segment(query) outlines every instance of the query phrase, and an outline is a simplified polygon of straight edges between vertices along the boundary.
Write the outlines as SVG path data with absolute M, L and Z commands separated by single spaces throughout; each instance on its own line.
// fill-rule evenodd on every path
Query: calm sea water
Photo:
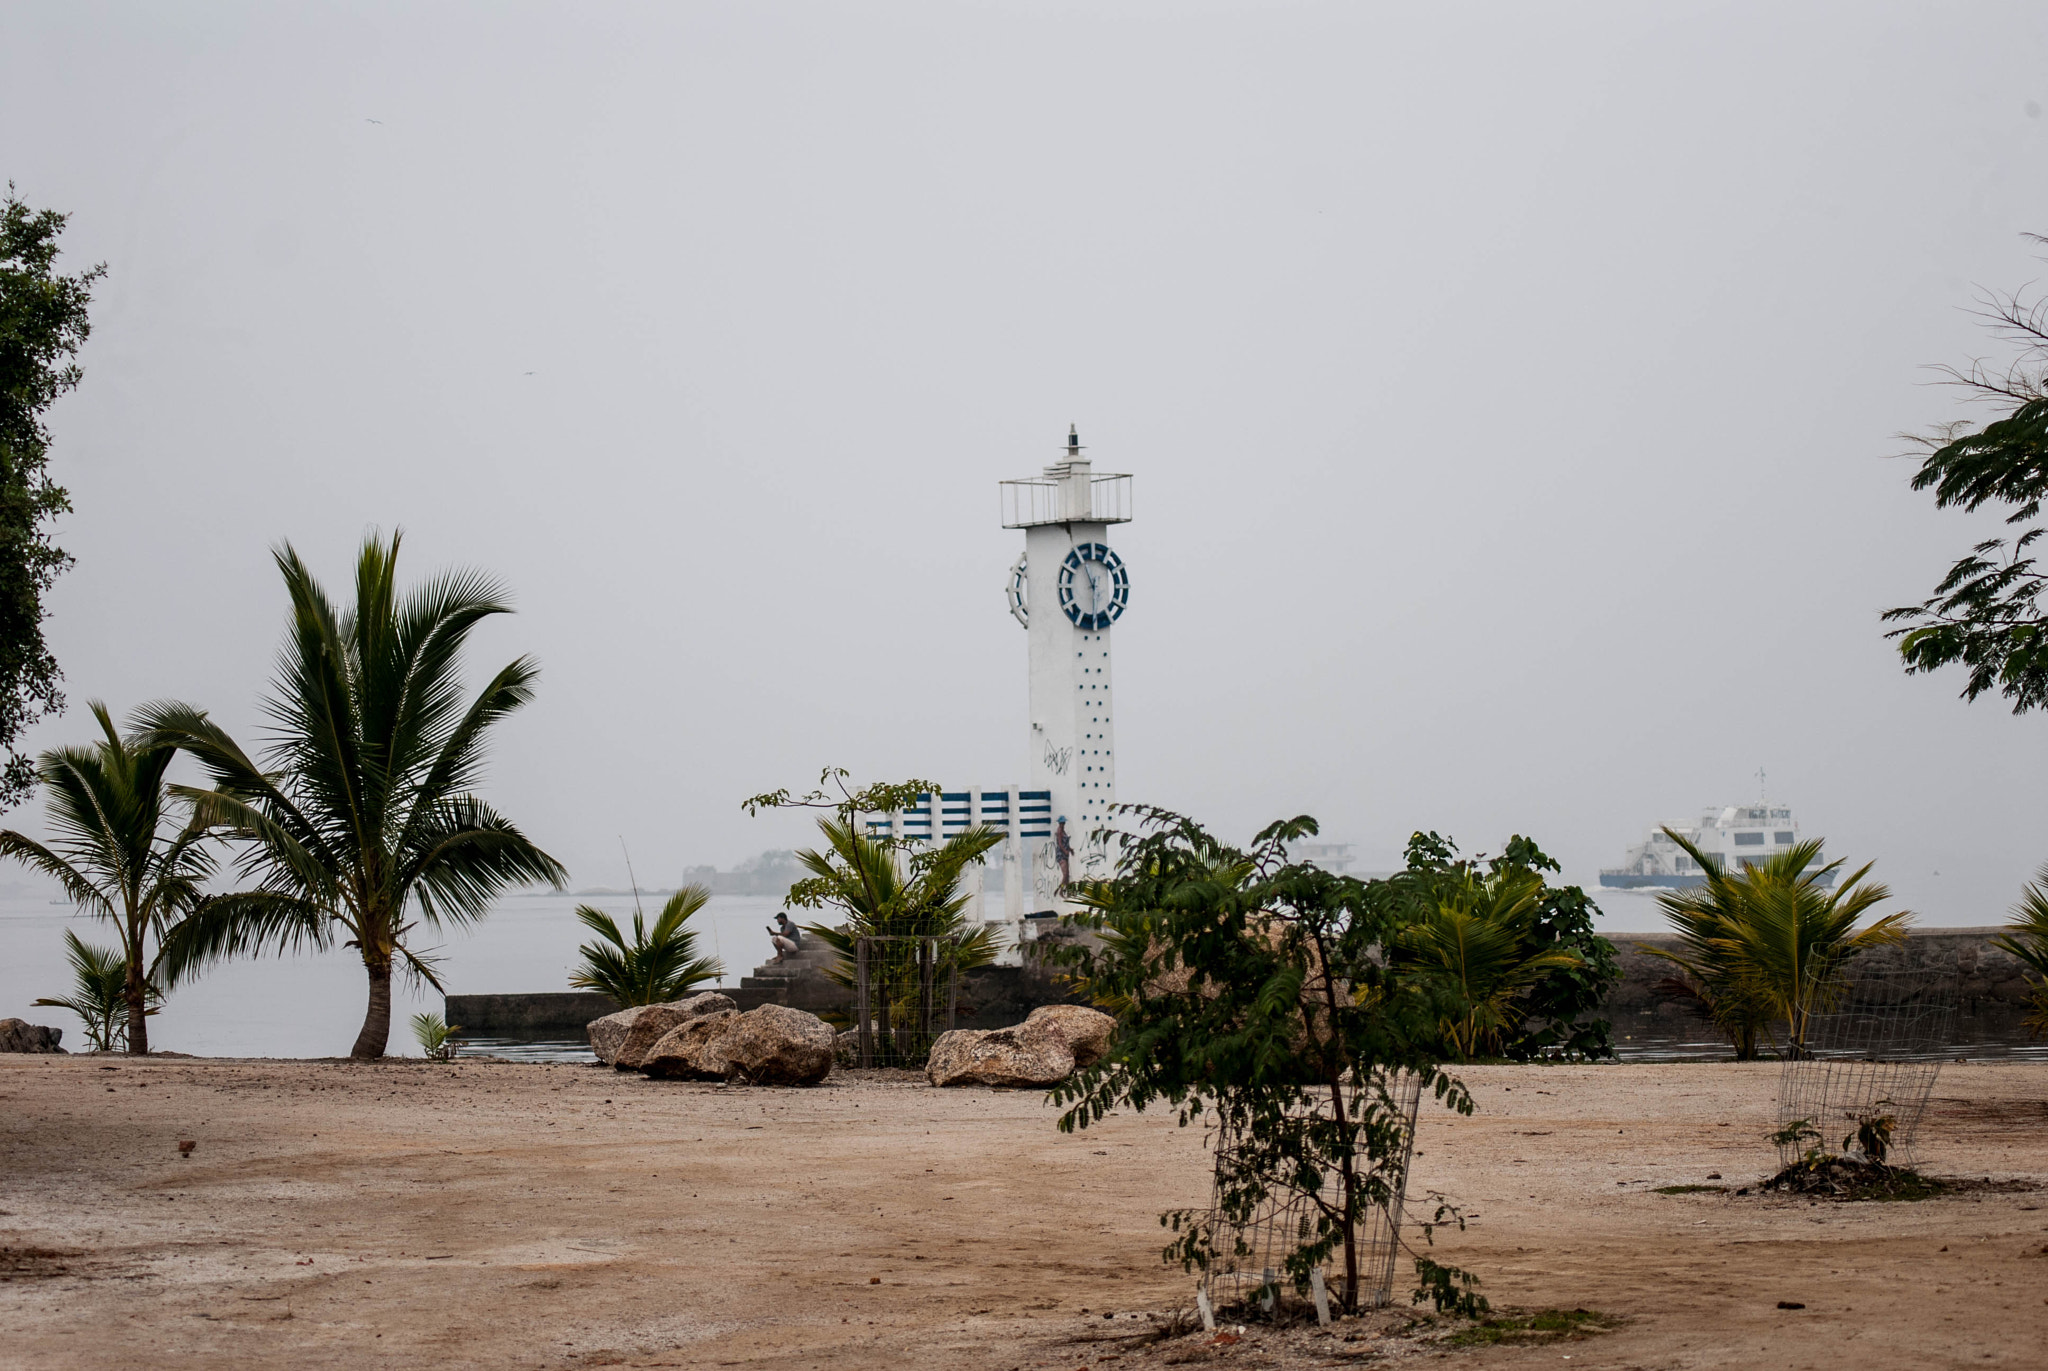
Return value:
M 346 1055 L 361 1024 L 367 998 L 366 978 L 353 950 L 338 948 L 328 953 L 227 962 L 173 993 L 150 1025 L 151 1047 L 206 1056 L 309 1057 Z M 572 915 L 576 904 L 591 904 L 627 923 L 634 909 L 633 897 L 545 895 L 506 896 L 477 930 L 426 938 L 420 948 L 440 942 L 438 975 L 451 994 L 564 991 L 580 945 L 592 936 Z M 63 931 L 71 927 L 87 942 L 112 945 L 111 927 L 41 898 L 0 898 L 0 1015 L 62 1027 L 67 1049 L 84 1049 L 83 1027 L 68 1011 L 30 1006 L 34 998 L 71 995 L 71 975 L 65 959 Z M 721 957 L 729 986 L 773 955 L 766 929 L 781 901 L 768 897 L 715 897 L 692 922 L 700 929 L 699 951 Z M 442 1011 L 440 994 L 395 983 L 391 1050 L 396 1054 L 418 1054 L 407 1023 L 414 1013 Z M 581 1049 L 534 1046 L 509 1053 L 524 1056 L 578 1055 Z M 661 900 L 641 897 L 651 919 Z

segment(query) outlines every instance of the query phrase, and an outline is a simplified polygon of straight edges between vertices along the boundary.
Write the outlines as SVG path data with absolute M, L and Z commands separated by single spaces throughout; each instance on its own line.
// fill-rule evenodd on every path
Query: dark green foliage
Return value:
M 857 789 L 847 787 L 852 773 L 843 768 L 826 766 L 821 772 L 818 785 L 801 795 L 794 795 L 787 787 L 749 797 L 740 805 L 751 817 L 769 809 L 801 808 L 831 811 L 846 823 L 859 814 L 887 813 L 914 807 L 920 796 L 938 791 L 937 783 L 920 779 L 912 779 L 899 783 L 876 783 Z
M 1470 1053 L 1454 1043 L 1447 1056 L 1482 1055 L 1512 1059 L 1593 1060 L 1614 1056 L 1608 1020 L 1592 1017 L 1621 976 L 1613 945 L 1593 931 L 1594 904 L 1578 886 L 1552 886 L 1543 875 L 1561 870 L 1533 841 L 1518 834 L 1492 859 L 1459 857 L 1455 843 L 1437 834 L 1417 832 L 1408 843 L 1405 869 L 1384 884 L 1404 923 L 1425 929 L 1444 920 L 1446 910 L 1471 912 L 1476 923 L 1496 925 L 1489 944 L 1461 937 L 1457 962 L 1470 983 L 1466 997 L 1498 1000 L 1497 1027 L 1481 1041 L 1482 1052 Z M 1414 936 L 1403 941 L 1402 957 L 1419 964 L 1424 941 Z M 1439 955 L 1431 959 L 1441 968 L 1449 959 Z M 1480 954 L 1491 952 L 1490 964 L 1482 965 Z
M 1414 1259 L 1418 1284 L 1411 1294 L 1411 1303 L 1431 1302 L 1438 1313 L 1456 1317 L 1476 1319 L 1491 1311 L 1487 1298 L 1475 1293 L 1480 1281 L 1476 1276 L 1458 1267 L 1440 1264 L 1427 1257 L 1419 1256 Z
M 578 905 L 575 916 L 600 939 L 578 948 L 584 963 L 570 978 L 572 988 L 602 992 L 623 1007 L 663 1003 L 685 996 L 694 986 L 723 977 L 723 967 L 716 959 L 694 955 L 698 932 L 685 925 L 709 900 L 709 890 L 692 884 L 675 891 L 665 903 L 651 930 L 645 926 L 643 914 L 635 910 L 630 941 L 610 915 L 589 905 Z
M 39 775 L 47 790 L 47 846 L 12 830 L 0 832 L 0 852 L 58 881 L 79 911 L 112 923 L 118 933 L 126 1022 L 121 1034 L 126 1051 L 148 1053 L 147 1018 L 163 984 L 177 980 L 180 930 L 207 905 L 200 887 L 214 873 L 215 861 L 202 836 L 173 815 L 167 773 L 175 749 L 148 737 L 123 739 L 102 702 L 90 705 L 103 737 L 91 746 L 50 749 L 40 757 Z
M 1558 1342 L 1607 1331 L 1616 1326 L 1618 1321 L 1608 1316 L 1581 1308 L 1572 1310 L 1543 1310 L 1528 1314 L 1485 1319 L 1444 1339 L 1445 1345 L 1462 1347 Z
M 1972 701 L 1994 689 L 2010 701 L 2015 715 L 2048 704 L 2048 617 L 2039 605 L 2045 581 L 2028 549 L 2044 532 L 2036 527 L 2023 534 L 2008 547 L 2002 539 L 1982 542 L 1952 568 L 1925 603 L 1887 610 L 1884 620 L 1909 624 L 1887 635 L 1900 639 L 1899 652 L 1909 674 L 1959 664 L 1967 668 L 1962 698 Z
M 469 788 L 481 778 L 492 728 L 531 699 L 538 672 L 529 658 L 512 661 L 465 703 L 461 651 L 478 623 L 511 610 L 498 584 L 475 573 L 449 572 L 402 593 L 395 577 L 401 536 L 386 541 L 372 534 L 357 559 L 354 606 L 339 610 L 289 544 L 275 553 L 292 605 L 269 713 L 272 743 L 260 764 L 197 707 L 160 702 L 141 713 L 152 741 L 190 753 L 211 780 L 211 789 L 177 788 L 194 806 L 194 824 L 236 840 L 252 889 L 210 899 L 181 929 L 171 948 L 180 970 L 265 948 L 327 947 L 339 936 L 359 951 L 369 982 L 368 1008 L 352 1056 L 381 1058 L 389 1037 L 391 976 L 398 965 L 439 988 L 430 963 L 408 945 L 417 926 L 471 925 L 485 917 L 498 893 L 511 884 L 562 884 L 563 868 Z
M 1938 508 L 1958 507 L 1972 512 L 1989 503 L 2015 506 L 2006 522 L 2017 523 L 2038 516 L 2043 495 L 2048 493 L 2048 397 L 2025 399 L 2004 418 L 1990 422 L 1974 432 L 1965 432 L 1936 447 L 1925 459 L 1911 482 L 1913 490 L 1935 489 Z
M 2018 715 L 2048 703 L 2048 615 L 2039 603 L 2048 582 L 2030 551 L 2045 530 L 2033 526 L 2008 544 L 2004 539 L 1983 540 L 1953 566 L 1924 603 L 1887 610 L 1883 620 L 1904 625 L 1891 631 L 1909 674 L 1960 664 L 1965 670 L 1964 700 L 1997 691 Z M 1955 423 L 1917 441 L 1928 451 L 1913 479 L 1913 490 L 1934 490 L 1937 507 L 1975 511 L 1987 505 L 2009 506 L 2006 523 L 2016 525 L 2036 519 L 2048 486 L 2048 301 L 2008 295 L 1987 297 L 1981 312 L 1994 334 L 2018 349 L 2018 357 L 2005 372 L 1945 370 L 1971 397 L 2006 412 L 1980 427 Z
M 1119 852 L 1115 877 L 1082 888 L 1090 912 L 1072 920 L 1089 934 L 1060 955 L 1091 995 L 1118 1010 L 1119 1027 L 1105 1055 L 1054 1090 L 1063 1132 L 1087 1127 L 1115 1108 L 1172 1107 L 1183 1127 L 1205 1117 L 1221 1138 L 1217 1183 L 1225 1220 L 1238 1226 L 1273 1202 L 1302 1202 L 1309 1217 L 1281 1277 L 1305 1290 L 1310 1270 L 1342 1253 L 1340 1304 L 1356 1309 L 1360 1277 L 1358 1231 L 1372 1209 L 1387 1202 L 1405 1146 L 1405 1118 L 1387 1090 L 1390 1072 L 1412 1070 L 1445 1106 L 1470 1113 L 1470 1093 L 1439 1068 L 1440 1020 L 1457 1008 L 1431 979 L 1402 972 L 1381 955 L 1401 930 L 1401 906 L 1378 885 L 1288 861 L 1286 846 L 1318 831 L 1307 816 L 1269 825 L 1247 850 L 1234 850 L 1185 817 L 1159 809 L 1125 806 L 1140 831 L 1110 835 Z M 1168 1260 L 1203 1268 L 1220 1255 L 1206 1217 L 1184 1211 L 1164 1219 L 1177 1235 L 1164 1254 Z
M 53 401 L 78 385 L 82 373 L 73 359 L 88 337 L 91 286 L 105 274 L 103 264 L 69 277 L 54 271 L 57 243 L 68 217 L 53 211 L 31 212 L 10 186 L 0 208 L 0 752 L 0 809 L 25 801 L 36 783 L 35 765 L 14 746 L 29 723 L 63 709 L 59 669 L 42 635 L 43 595 L 72 559 L 52 543 L 47 524 L 70 507 L 67 493 L 46 475 L 50 436 L 43 417 Z
M 1916 1171 L 1855 1158 L 1830 1155 L 1815 1150 L 1763 1183 L 1760 1188 L 1764 1193 L 1797 1195 L 1813 1199 L 1845 1201 L 1872 1201 L 1909 1202 L 1934 1198 L 1958 1188 L 1955 1183 L 1921 1175 Z
M 447 1025 L 438 1014 L 424 1012 L 413 1015 L 411 1026 L 415 1040 L 429 1060 L 448 1061 L 453 1059 L 455 1051 L 454 1035 L 461 1031 L 461 1025 Z
M 34 1005 L 67 1009 L 82 1021 L 88 1041 L 96 1052 L 126 1052 L 129 1040 L 129 1017 L 126 996 L 129 963 L 120 951 L 84 943 L 73 930 L 65 930 L 67 957 L 74 975 L 74 991 L 69 998 L 36 998 Z M 154 985 L 145 982 L 145 1015 L 158 1014 L 161 996 Z
M 1668 827 L 1663 831 L 1706 872 L 1704 885 L 1659 893 L 1658 904 L 1680 938 L 1677 950 L 1638 945 L 1641 951 L 1675 964 L 1684 973 L 1664 987 L 1694 1000 L 1732 1040 L 1738 1060 L 1754 1059 L 1774 1025 L 1784 1025 L 1786 1052 L 1803 1056 L 1811 1018 L 1834 1004 L 1844 987 L 1848 961 L 1871 948 L 1902 943 L 1912 916 L 1904 911 L 1883 915 L 1859 931 L 1856 920 L 1891 897 L 1887 886 L 1866 880 L 1872 864 L 1859 868 L 1832 890 L 1827 883 L 1843 862 L 1821 863 L 1822 841 L 1809 840 L 1729 873 L 1719 861 Z
M 2023 888 L 2021 901 L 2012 911 L 2014 918 L 1993 942 L 1995 946 L 2022 962 L 2028 971 L 2030 1013 L 2025 1021 L 2031 1037 L 2048 1037 L 2048 865 L 2044 865 Z
M 1810 1118 L 1798 1118 L 1767 1134 L 1767 1140 L 1778 1148 L 1797 1147 L 1806 1143 L 1818 1144 L 1822 1136 Z
M 1892 1115 L 1859 1118 L 1855 1130 L 1844 1138 L 1842 1146 L 1845 1153 L 1853 1147 L 1861 1152 L 1872 1163 L 1885 1164 L 1897 1122 Z
M 994 928 L 967 929 L 964 912 L 969 896 L 960 886 L 967 869 L 1003 840 L 999 830 L 971 828 L 939 844 L 861 832 L 861 816 L 913 808 L 922 796 L 937 794 L 936 783 L 918 779 L 849 789 L 850 772 L 835 767 L 822 770 L 819 786 L 801 797 L 782 789 L 749 798 L 741 805 L 750 815 L 771 808 L 829 809 L 834 816 L 817 820 L 824 847 L 797 851 L 794 858 L 806 875 L 789 886 L 786 902 L 793 908 L 838 911 L 841 925 L 811 924 L 804 930 L 841 952 L 841 965 L 831 974 L 843 984 L 852 984 L 851 961 L 859 937 L 932 938 L 946 940 L 941 971 L 986 966 L 999 951 Z
M 821 922 L 805 928 L 842 954 L 841 966 L 832 973 L 842 984 L 851 984 L 851 964 L 857 940 L 862 937 L 944 939 L 943 968 L 965 970 L 991 963 L 998 948 L 994 927 L 966 928 L 965 910 L 970 895 L 960 885 L 966 868 L 1003 840 L 1000 831 L 988 828 L 968 829 L 940 844 L 906 844 L 899 840 L 867 837 L 846 821 L 820 819 L 819 828 L 826 841 L 825 850 L 799 850 L 798 863 L 811 874 L 790 887 L 788 902 L 792 907 L 838 910 L 844 921 L 838 928 Z

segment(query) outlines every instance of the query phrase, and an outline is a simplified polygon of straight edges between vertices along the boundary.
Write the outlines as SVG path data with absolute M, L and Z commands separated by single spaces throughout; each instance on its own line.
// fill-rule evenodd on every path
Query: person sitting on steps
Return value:
M 802 934 L 784 909 L 776 915 L 777 924 L 768 928 L 772 943 L 776 949 L 776 960 L 778 964 L 789 960 L 801 952 Z

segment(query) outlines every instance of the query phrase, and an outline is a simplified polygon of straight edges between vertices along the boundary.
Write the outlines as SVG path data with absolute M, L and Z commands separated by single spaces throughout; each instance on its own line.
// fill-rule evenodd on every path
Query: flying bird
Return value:
M 381 125 L 383 121 L 372 118 L 366 118 L 366 122 L 368 122 Z

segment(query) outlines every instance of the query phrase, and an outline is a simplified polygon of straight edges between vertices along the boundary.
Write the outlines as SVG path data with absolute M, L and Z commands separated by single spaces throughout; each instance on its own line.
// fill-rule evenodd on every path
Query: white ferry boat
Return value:
M 1670 826 L 1704 853 L 1720 860 L 1725 870 L 1736 870 L 1786 850 L 1800 840 L 1799 826 L 1789 806 L 1762 803 L 1705 810 L 1696 827 Z M 1624 889 L 1685 888 L 1703 885 L 1706 879 L 1698 864 L 1659 828 L 1629 851 L 1624 866 L 1600 871 L 1601 887 Z M 1827 873 L 1821 884 L 1833 885 L 1834 873 Z

